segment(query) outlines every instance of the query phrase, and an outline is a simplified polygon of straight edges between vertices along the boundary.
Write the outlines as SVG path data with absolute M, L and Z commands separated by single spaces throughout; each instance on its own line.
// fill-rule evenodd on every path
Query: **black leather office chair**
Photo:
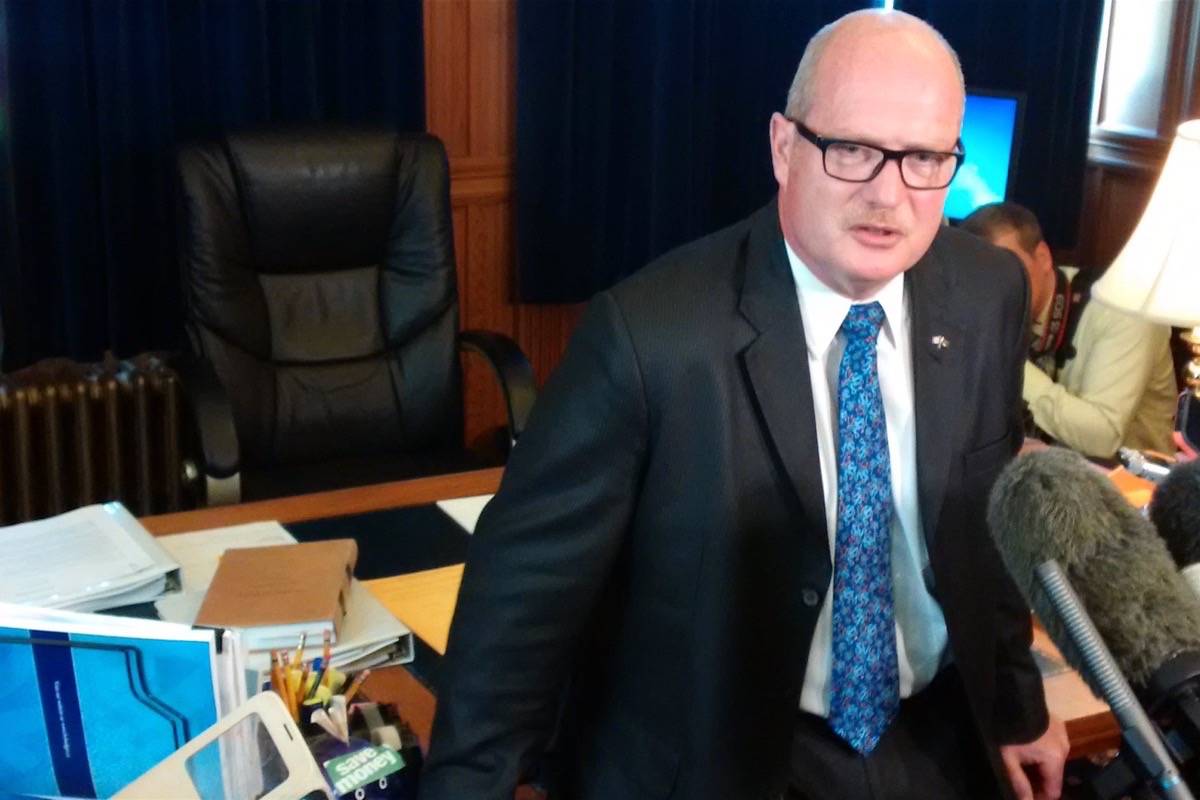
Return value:
M 222 141 L 183 148 L 179 155 L 181 267 L 187 330 L 194 357 L 178 365 L 199 428 L 209 503 L 278 496 L 482 466 L 464 447 L 459 349 L 474 349 L 488 358 L 501 382 L 508 405 L 509 441 L 517 439 L 535 395 L 532 368 L 511 339 L 495 333 L 458 331 L 458 308 L 447 160 L 442 143 L 433 136 L 358 129 L 303 129 L 227 135 Z

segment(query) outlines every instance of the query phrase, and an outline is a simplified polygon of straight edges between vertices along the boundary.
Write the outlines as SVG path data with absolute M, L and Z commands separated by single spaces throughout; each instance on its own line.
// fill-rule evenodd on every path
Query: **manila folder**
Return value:
M 318 638 L 324 630 L 330 630 L 335 638 L 345 612 L 346 599 L 357 556 L 357 544 L 352 538 L 287 545 L 229 549 L 222 554 L 216 572 L 195 620 L 197 625 L 243 628 L 248 649 L 284 648 L 302 632 Z

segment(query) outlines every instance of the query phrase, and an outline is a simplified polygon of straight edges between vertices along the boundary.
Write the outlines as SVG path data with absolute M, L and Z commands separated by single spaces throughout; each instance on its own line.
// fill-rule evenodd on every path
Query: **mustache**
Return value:
M 906 226 L 902 225 L 892 214 L 885 212 L 879 212 L 873 213 L 866 212 L 853 214 L 844 221 L 847 229 L 859 226 L 866 226 L 890 229 L 904 235 L 908 233 Z

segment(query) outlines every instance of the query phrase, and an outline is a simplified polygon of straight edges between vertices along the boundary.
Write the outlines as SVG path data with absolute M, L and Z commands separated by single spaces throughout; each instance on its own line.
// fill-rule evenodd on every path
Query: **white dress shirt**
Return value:
M 903 273 L 890 280 L 875 296 L 858 302 L 879 302 L 886 315 L 877 343 L 879 381 L 885 410 L 894 512 L 891 524 L 891 556 L 900 696 L 908 697 L 926 687 L 936 674 L 947 651 L 947 635 L 944 617 L 928 586 L 929 560 L 921 525 L 918 497 L 911 331 Z M 845 343 L 839 329 L 853 301 L 821 283 L 785 243 L 797 290 L 806 343 L 831 558 L 836 551 L 837 511 L 837 430 L 838 374 Z M 832 607 L 834 591 L 828 587 L 812 639 L 800 700 L 802 710 L 828 717 L 832 663 Z

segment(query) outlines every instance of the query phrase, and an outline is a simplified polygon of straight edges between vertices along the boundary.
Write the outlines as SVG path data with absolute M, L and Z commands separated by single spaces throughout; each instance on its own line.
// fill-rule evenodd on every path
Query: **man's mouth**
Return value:
M 901 239 L 901 232 L 899 228 L 886 225 L 864 224 L 851 225 L 850 231 L 855 240 L 868 247 L 888 247 L 893 245 Z

